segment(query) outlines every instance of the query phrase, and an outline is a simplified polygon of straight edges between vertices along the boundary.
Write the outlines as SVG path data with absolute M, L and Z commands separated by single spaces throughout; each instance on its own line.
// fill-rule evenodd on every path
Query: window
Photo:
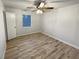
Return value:
M 23 15 L 23 27 L 31 27 L 31 16 L 29 15 Z

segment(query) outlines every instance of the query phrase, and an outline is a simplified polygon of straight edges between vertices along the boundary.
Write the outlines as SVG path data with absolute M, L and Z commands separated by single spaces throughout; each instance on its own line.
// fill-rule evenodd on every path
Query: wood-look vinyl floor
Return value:
M 7 47 L 6 52 L 5 59 L 79 59 L 79 50 L 72 47 L 59 41 L 55 39 L 40 33 L 34 33 L 36 34 L 32 34 L 28 35 L 15 38 L 7 42 Z

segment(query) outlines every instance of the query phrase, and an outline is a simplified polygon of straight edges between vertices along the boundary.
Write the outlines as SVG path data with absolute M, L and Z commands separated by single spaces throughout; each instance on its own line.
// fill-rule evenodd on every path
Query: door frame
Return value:
M 3 12 L 4 24 L 5 30 L 6 42 L 8 39 L 8 33 L 7 26 L 6 15 L 6 11 L 3 11 Z

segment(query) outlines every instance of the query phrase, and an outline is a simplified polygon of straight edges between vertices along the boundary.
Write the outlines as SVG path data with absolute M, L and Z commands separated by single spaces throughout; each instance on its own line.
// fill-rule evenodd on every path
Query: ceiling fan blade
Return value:
M 31 7 L 26 7 L 27 10 L 33 10 L 38 9 L 34 6 L 29 6 Z
M 44 7 L 41 9 L 54 9 L 54 7 Z
M 32 12 L 36 12 L 38 10 L 32 10 Z
M 30 5 L 25 8 L 36 8 L 36 6 L 34 5 Z
M 63 1 L 50 1 L 52 2 L 47 1 L 47 3 L 59 3 L 66 2 L 70 2 L 67 0 Z

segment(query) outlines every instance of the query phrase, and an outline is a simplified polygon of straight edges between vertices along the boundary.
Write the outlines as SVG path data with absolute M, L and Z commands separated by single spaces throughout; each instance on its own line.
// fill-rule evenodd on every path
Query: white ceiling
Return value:
M 25 9 L 27 8 L 25 7 L 34 6 L 34 1 L 36 0 L 3 0 L 4 6 L 7 8 L 14 8 L 21 9 Z M 56 8 L 57 8 L 63 7 L 75 4 L 78 4 L 79 2 L 79 0 L 46 0 L 47 3 L 48 1 L 47 6 L 52 6 Z M 60 2 L 50 3 L 54 1 L 58 1 Z M 61 2 L 62 1 L 64 2 Z

